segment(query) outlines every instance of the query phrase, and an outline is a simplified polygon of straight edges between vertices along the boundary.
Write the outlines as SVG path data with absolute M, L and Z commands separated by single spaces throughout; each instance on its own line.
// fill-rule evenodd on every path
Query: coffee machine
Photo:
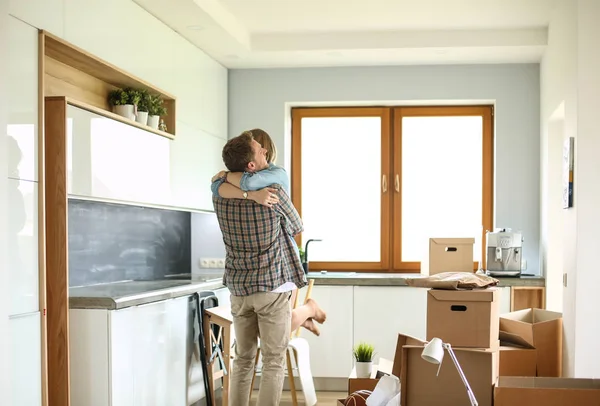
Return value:
M 523 238 L 521 232 L 513 232 L 511 229 L 504 228 L 497 229 L 493 232 L 487 231 L 486 236 L 487 247 L 486 254 L 486 270 L 488 275 L 501 277 L 506 276 L 510 276 L 517 277 L 521 275 Z

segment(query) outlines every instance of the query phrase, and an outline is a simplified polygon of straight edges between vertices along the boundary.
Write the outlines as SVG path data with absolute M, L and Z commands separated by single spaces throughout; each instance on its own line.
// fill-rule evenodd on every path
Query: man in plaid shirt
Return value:
M 302 222 L 286 191 L 278 185 L 273 185 L 266 191 L 273 196 L 266 197 L 268 206 L 260 205 L 252 200 L 253 194 L 266 192 L 241 192 L 241 199 L 226 199 L 213 194 L 213 201 L 226 249 L 226 260 L 224 282 L 231 292 L 231 307 L 236 338 L 236 351 L 231 380 L 231 405 L 244 406 L 249 403 L 257 346 L 257 338 L 260 333 L 263 368 L 257 404 L 263 406 L 279 405 L 284 379 L 284 364 L 291 331 L 291 290 L 287 288 L 291 284 L 299 289 L 307 285 L 306 276 L 301 265 L 296 245 L 292 237 L 303 231 Z M 232 172 L 245 172 L 259 171 L 268 167 L 265 151 L 247 132 L 230 140 L 223 149 L 223 159 L 226 166 Z M 220 183 L 228 181 L 226 173 Z

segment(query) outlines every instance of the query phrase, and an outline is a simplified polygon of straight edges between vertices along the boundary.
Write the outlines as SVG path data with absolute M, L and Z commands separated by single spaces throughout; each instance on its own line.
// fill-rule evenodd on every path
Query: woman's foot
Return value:
M 312 319 L 307 319 L 302 325 L 302 326 L 317 336 L 320 336 L 320 331 L 317 326 L 313 321 Z
M 313 318 L 315 320 L 319 323 L 322 324 L 325 322 L 326 318 L 326 314 L 319 306 L 316 301 L 312 299 L 308 299 L 306 303 L 306 305 L 311 307 L 314 315 Z

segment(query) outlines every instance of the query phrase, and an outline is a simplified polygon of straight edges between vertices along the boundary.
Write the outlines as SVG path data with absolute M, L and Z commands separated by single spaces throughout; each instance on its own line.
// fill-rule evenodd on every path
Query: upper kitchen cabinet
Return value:
M 170 140 L 129 125 L 90 112 L 68 104 L 67 113 L 67 159 L 68 193 L 71 195 L 152 204 L 171 205 L 170 170 Z
M 11 39 L 9 43 L 8 80 L 8 107 L 9 115 L 6 135 L 8 136 L 8 178 L 32 181 L 38 181 L 37 150 L 38 136 L 38 31 L 30 26 L 15 18 L 9 18 L 8 34 Z
M 186 41 L 173 43 L 175 49 L 173 70 L 181 79 L 175 83 L 176 88 L 175 92 L 178 96 L 178 119 L 189 126 L 209 134 L 227 140 L 227 69 L 222 66 L 190 43 Z

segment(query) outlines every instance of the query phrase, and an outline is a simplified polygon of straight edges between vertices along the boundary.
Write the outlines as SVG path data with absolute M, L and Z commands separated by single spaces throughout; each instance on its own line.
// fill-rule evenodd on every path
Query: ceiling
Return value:
M 138 4 L 227 68 L 252 68 L 383 65 L 539 62 L 547 42 L 547 28 L 555 0 L 263 0 L 133 0 Z

